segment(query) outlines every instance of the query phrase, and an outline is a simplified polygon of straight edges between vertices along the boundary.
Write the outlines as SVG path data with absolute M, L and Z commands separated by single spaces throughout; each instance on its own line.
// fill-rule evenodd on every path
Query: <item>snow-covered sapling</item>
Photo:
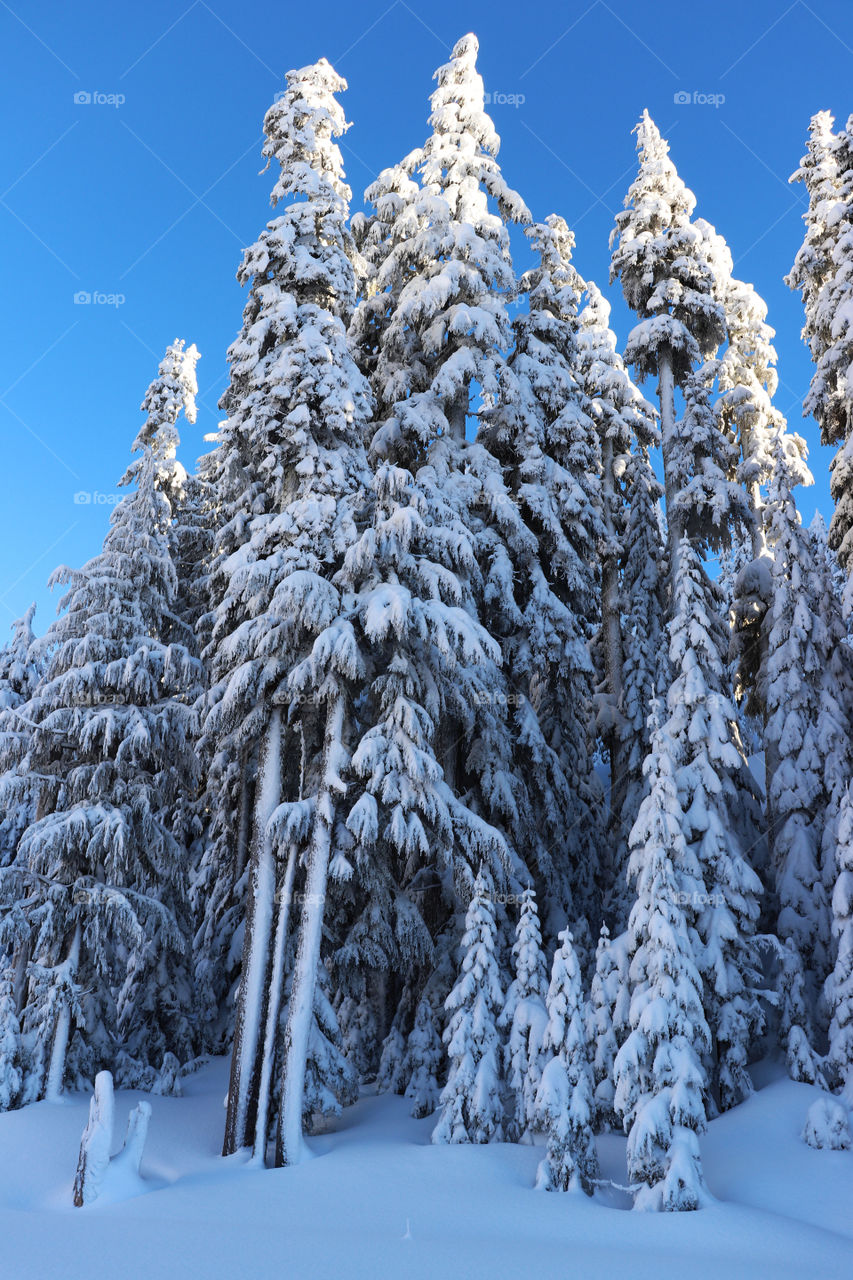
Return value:
M 540 1126 L 547 1134 L 547 1152 L 537 1171 L 536 1188 L 557 1191 L 582 1190 L 591 1196 L 599 1171 L 592 1126 L 594 1118 L 593 1079 L 590 1070 L 580 972 L 570 930 L 560 934 L 560 946 L 555 955 L 547 998 L 548 1021 L 544 1041 L 544 1051 L 552 1055 L 544 1069 L 536 1098 L 536 1108 Z

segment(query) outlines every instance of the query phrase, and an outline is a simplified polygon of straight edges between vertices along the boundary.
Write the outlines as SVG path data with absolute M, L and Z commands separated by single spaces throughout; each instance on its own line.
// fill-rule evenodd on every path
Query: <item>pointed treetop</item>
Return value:
M 334 139 L 342 135 L 349 127 L 342 108 L 334 95 L 347 89 L 347 82 L 337 74 L 326 59 L 322 57 L 318 62 L 286 73 L 287 89 L 269 109 L 264 120 L 265 143 L 262 151 L 268 162 L 275 158 L 282 170 L 271 194 L 273 206 L 286 197 L 298 196 L 315 197 L 333 192 L 341 201 L 348 202 L 352 194 L 344 179 L 343 161 L 340 150 Z
M 196 422 L 196 402 L 197 386 L 196 365 L 200 355 L 194 344 L 185 349 L 183 339 L 176 339 L 167 349 L 156 376 L 147 389 L 141 408 L 146 415 L 146 419 L 133 444 L 133 453 L 151 451 L 155 465 L 156 481 L 161 490 L 171 490 L 172 498 L 181 490 L 186 479 L 186 473 L 175 457 L 181 440 L 176 425 L 181 411 L 189 423 Z M 145 458 L 140 458 L 130 465 L 119 484 L 128 484 L 138 477 Z
M 433 128 L 438 148 L 449 141 L 469 153 L 473 151 L 475 144 L 491 156 L 496 156 L 500 146 L 500 140 L 491 119 L 485 111 L 485 94 L 483 80 L 476 67 L 476 59 L 479 46 L 475 35 L 469 34 L 460 39 L 453 48 L 450 61 L 438 68 L 434 75 L 437 85 L 430 99 L 432 109 L 428 124 Z M 432 140 L 427 143 L 426 151 L 436 150 Z

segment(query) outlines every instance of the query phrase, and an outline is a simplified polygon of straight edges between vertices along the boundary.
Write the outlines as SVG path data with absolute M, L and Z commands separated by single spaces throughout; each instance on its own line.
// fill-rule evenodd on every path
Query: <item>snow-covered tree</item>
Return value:
M 35 657 L 34 633 L 32 626 L 35 610 L 33 603 L 24 616 L 13 623 L 11 639 L 0 649 L 0 866 L 7 864 L 14 855 L 20 836 L 35 816 L 32 787 L 18 767 L 26 752 L 30 725 L 22 709 L 34 692 L 40 672 Z
M 493 504 L 517 531 L 497 462 L 466 439 L 466 418 L 479 391 L 485 403 L 495 398 L 511 336 L 506 300 L 515 290 L 505 219 L 527 217 L 519 198 L 506 186 L 495 158 L 499 140 L 483 107 L 483 82 L 476 70 L 476 39 L 465 37 L 438 73 L 427 142 L 367 191 L 377 210 L 362 227 L 360 242 L 375 271 L 351 330 L 375 389 L 377 425 L 369 448 L 374 470 L 371 517 L 346 560 L 341 580 L 358 599 L 359 620 L 369 646 L 370 660 L 353 767 L 360 781 L 348 819 L 357 857 L 366 864 L 339 955 L 352 963 L 383 963 L 411 1020 L 411 984 L 393 981 L 394 970 L 415 971 L 415 989 L 428 977 L 431 945 L 452 917 L 459 897 L 468 901 L 481 862 L 500 885 L 512 867 L 519 878 L 526 871 L 512 847 L 525 816 L 524 782 L 517 770 L 511 720 L 515 696 L 483 606 L 493 589 L 484 579 L 509 561 L 500 537 L 494 534 Z M 483 476 L 495 481 L 499 491 L 487 508 Z M 408 1035 L 411 1021 L 396 1030 Z
M 537 1169 L 536 1188 L 551 1191 L 581 1190 L 591 1196 L 599 1170 L 593 1130 L 595 1114 L 594 1088 L 587 1041 L 580 971 L 570 930 L 565 930 L 560 936 L 552 967 L 546 1003 L 548 1020 L 542 1047 L 547 1060 L 542 1072 L 535 1103 L 538 1125 L 547 1135 L 547 1153 Z
M 714 265 L 722 255 L 721 242 L 706 223 L 689 221 L 696 200 L 679 179 L 665 143 L 646 112 L 637 129 L 641 168 L 614 230 L 613 276 L 620 276 L 626 300 L 641 317 L 629 336 L 625 356 L 641 376 L 658 375 L 668 531 L 669 586 L 668 615 L 671 680 L 667 694 L 666 738 L 672 749 L 684 822 L 681 833 L 701 869 L 703 895 L 688 908 L 687 924 L 699 934 L 695 957 L 701 970 L 704 1011 L 714 1042 L 713 1092 L 722 1107 L 730 1106 L 751 1090 L 746 1068 L 748 1044 L 761 1015 L 751 990 L 756 971 L 752 941 L 762 885 L 744 856 L 761 843 L 756 794 L 738 732 L 737 715 L 727 689 L 728 632 L 721 615 L 719 594 L 705 571 L 702 556 L 727 544 L 733 529 L 750 522 L 747 499 L 737 479 L 734 441 L 721 430 L 709 396 L 719 364 L 711 359 L 727 332 Z M 674 393 L 677 385 L 685 399 L 682 416 L 676 417 Z
M 505 1126 L 507 1137 L 516 1141 L 532 1141 L 531 1134 L 537 1118 L 535 1102 L 544 1064 L 544 1036 L 547 1023 L 545 962 L 541 947 L 541 937 L 535 893 L 531 887 L 524 891 L 512 952 L 515 976 L 508 989 L 498 1025 L 506 1034 L 504 1057 L 505 1078 L 514 1099 L 514 1113 Z
M 434 1143 L 484 1143 L 502 1139 L 504 1113 L 500 1059 L 501 1048 L 498 1024 L 504 1001 L 499 969 L 492 880 L 482 868 L 478 873 L 472 898 L 466 913 L 465 930 L 461 943 L 462 961 L 458 979 L 445 1004 L 449 1020 L 443 1036 L 450 1062 L 448 1079 L 440 1098 L 441 1113 L 431 1136 Z
M 22 837 L 14 859 L 2 873 L 3 897 L 19 899 L 15 912 L 30 965 L 20 1003 L 28 1069 L 23 1100 L 60 1094 L 66 1077 L 79 1085 L 107 1064 L 125 1086 L 149 1086 L 166 1050 L 186 1061 L 196 1050 L 192 992 L 185 966 L 188 929 L 185 850 L 176 816 L 182 796 L 195 788 L 197 775 L 191 706 L 199 684 L 199 664 L 184 645 L 172 639 L 176 577 L 170 549 L 171 505 L 159 462 L 160 400 L 153 394 L 161 379 L 153 383 L 147 421 L 135 444 L 141 456 L 128 473 L 137 488 L 115 508 L 103 551 L 80 570 L 59 569 L 52 581 L 68 584 L 58 618 L 35 646 L 44 672 L 22 712 L 31 726 L 23 767 L 37 791 L 39 812 Z
M 634 385 L 617 350 L 615 333 L 609 328 L 610 307 L 594 284 L 586 283 L 587 302 L 580 316 L 577 340 L 580 377 L 601 444 L 604 536 L 601 545 L 601 624 L 597 644 L 603 678 L 598 697 L 598 723 L 610 755 L 610 830 L 614 853 L 607 871 L 605 911 L 618 932 L 625 928 L 631 906 L 626 874 L 628 839 L 642 796 L 642 764 L 648 749 L 647 711 L 659 685 L 662 615 L 663 549 L 657 500 L 662 492 L 648 461 L 648 448 L 659 441 L 655 411 Z
M 772 547 L 772 601 L 768 632 L 766 690 L 768 747 L 772 744 L 775 768 L 769 778 L 771 810 L 774 816 L 773 858 L 778 909 L 776 932 L 783 942 L 791 941 L 799 956 L 803 973 L 813 987 L 806 1008 L 813 1011 L 817 993 L 828 972 L 828 905 L 821 873 L 822 822 L 825 806 L 820 691 L 829 646 L 814 594 L 814 543 L 796 511 L 792 489 L 806 468 L 797 448 L 785 450 L 781 438 L 777 443 L 768 506 L 768 537 Z M 802 1030 L 811 1033 L 811 1016 Z
M 23 1082 L 21 1033 L 17 1013 L 14 985 L 14 973 L 10 968 L 0 973 L 0 1112 L 13 1108 L 18 1102 Z
M 829 1066 L 842 1086 L 848 1105 L 853 1103 L 853 797 L 849 788 L 842 802 L 838 831 L 837 856 L 837 876 L 832 896 L 832 926 L 837 950 L 834 968 L 827 980 L 825 994 L 831 1017 L 829 1033 Z
M 615 1088 L 614 1064 L 619 1045 L 614 1021 L 619 999 L 628 1000 L 627 974 L 621 970 L 618 953 L 612 945 L 608 926 L 603 923 L 596 951 L 595 971 L 591 982 L 588 1015 L 588 1036 L 591 1052 L 594 1089 L 595 1127 L 607 1131 L 615 1127 L 618 1121 L 614 1106 Z
M 630 920 L 632 996 L 630 1014 L 631 1030 L 615 1059 L 615 1105 L 628 1133 L 628 1162 L 630 1181 L 643 1184 L 634 1204 L 643 1209 L 686 1210 L 699 1208 L 704 1192 L 697 1135 L 704 1131 L 706 1120 L 703 1095 L 708 1084 L 701 1057 L 710 1049 L 711 1037 L 702 1006 L 702 979 L 694 959 L 698 939 L 688 924 L 682 904 L 702 891 L 701 869 L 684 835 L 689 821 L 680 801 L 675 766 L 677 746 L 663 726 L 656 730 L 646 768 L 649 788 L 631 835 L 630 872 L 638 893 Z
M 287 90 L 266 114 L 264 155 L 279 168 L 271 203 L 285 207 L 246 252 L 237 278 L 250 287 L 240 334 L 229 350 L 230 382 L 221 403 L 228 416 L 219 431 L 223 508 L 210 576 L 216 607 L 206 654 L 211 673 L 204 726 L 204 745 L 230 795 L 240 794 L 239 824 L 222 822 L 218 850 L 231 861 L 233 880 L 248 872 L 241 980 L 238 994 L 224 1152 L 253 1143 L 259 1159 L 266 1150 L 272 1066 L 283 994 L 285 948 L 298 920 L 298 939 L 281 1057 L 282 1077 L 276 1160 L 288 1164 L 300 1156 L 307 1062 L 316 1023 L 315 998 L 329 872 L 342 879 L 353 871 L 332 847 L 338 802 L 345 788 L 347 722 L 352 682 L 364 673 L 358 640 L 334 575 L 353 542 L 369 479 L 362 443 L 370 408 L 369 391 L 349 352 L 345 328 L 355 301 L 354 251 L 347 223 L 349 193 L 336 140 L 347 126 L 335 94 L 346 85 L 325 60 L 287 75 Z M 252 769 L 256 741 L 261 740 L 256 777 L 242 781 L 237 773 Z M 295 875 L 301 874 L 300 911 L 293 910 Z M 210 878 L 223 885 L 222 868 L 209 868 Z M 221 893 L 218 904 L 229 910 L 229 894 Z
M 578 313 L 583 283 L 570 260 L 574 238 L 563 219 L 553 215 L 525 230 L 540 260 L 520 281 L 529 305 L 514 321 L 515 348 L 500 381 L 499 403 L 481 414 L 480 428 L 468 464 L 484 485 L 481 513 L 486 525 L 478 539 L 485 577 L 483 618 L 490 633 L 499 638 L 516 704 L 514 773 L 524 780 L 525 821 L 512 830 L 539 881 L 548 910 L 544 925 L 552 935 L 571 917 L 597 911 L 596 871 L 601 847 L 601 795 L 591 767 L 594 675 L 589 646 L 599 618 L 598 546 L 604 535 L 600 495 L 600 449 L 587 397 L 579 380 Z
M 830 542 L 849 578 L 853 565 L 853 388 L 850 371 L 853 355 L 853 117 L 833 136 L 831 117 L 824 111 L 813 118 L 808 152 L 793 178 L 804 182 L 809 195 L 805 240 L 787 282 L 803 296 L 806 315 L 803 333 L 816 368 L 804 406 L 804 413 L 813 415 L 820 427 L 823 444 L 839 446 L 831 465 L 831 493 L 836 506 L 830 527 Z
M 821 111 L 812 116 L 806 153 L 789 181 L 803 183 L 808 197 L 808 206 L 803 216 L 805 227 L 804 239 L 786 281 L 789 287 L 801 293 L 805 313 L 802 337 L 808 346 L 813 360 L 817 363 L 826 350 L 826 331 L 818 316 L 818 306 L 822 289 L 834 272 L 833 253 L 839 227 L 837 205 L 840 187 L 839 168 L 837 156 L 838 139 L 833 129 L 834 117 L 827 111 Z

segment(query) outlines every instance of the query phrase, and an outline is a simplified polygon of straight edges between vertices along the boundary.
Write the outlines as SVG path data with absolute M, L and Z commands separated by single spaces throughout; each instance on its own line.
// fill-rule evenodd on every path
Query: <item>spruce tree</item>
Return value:
M 826 983 L 826 998 L 831 1014 L 828 1062 L 829 1068 L 842 1088 L 848 1105 L 853 1103 L 853 799 L 848 788 L 842 803 L 838 829 L 837 854 L 837 876 L 832 896 L 832 926 L 837 950 L 834 967 Z
M 550 1056 L 543 1070 L 536 1097 L 536 1113 L 539 1126 L 547 1135 L 546 1154 L 537 1171 L 536 1188 L 551 1191 L 581 1190 L 591 1196 L 599 1170 L 592 1128 L 595 1116 L 594 1090 L 587 1042 L 580 972 L 570 930 L 565 930 L 560 936 L 560 944 L 554 958 L 547 998 L 548 1019 L 543 1046 L 544 1054 Z
M 315 1018 L 315 994 L 329 872 L 344 879 L 353 869 L 334 854 L 337 805 L 346 785 L 349 690 L 364 672 L 358 637 L 334 576 L 354 540 L 369 481 L 362 442 L 371 399 L 347 346 L 345 326 L 355 301 L 354 251 L 347 223 L 349 193 L 336 140 L 347 126 L 334 94 L 346 86 L 324 59 L 287 76 L 287 90 L 266 114 L 264 155 L 279 168 L 271 203 L 285 206 L 246 253 L 237 278 L 250 287 L 240 334 L 229 350 L 230 382 L 222 401 L 227 417 L 219 432 L 224 511 L 209 578 L 217 602 L 206 656 L 210 670 L 203 743 L 232 796 L 240 788 L 239 828 L 223 822 L 218 852 L 245 864 L 248 877 L 241 979 L 237 1000 L 224 1152 L 253 1144 L 258 1160 L 264 1157 L 270 1120 L 271 1078 L 283 992 L 285 947 L 299 927 L 281 1060 L 282 1078 L 276 1161 L 289 1164 L 300 1157 L 306 1072 Z M 256 773 L 245 785 L 235 774 L 252 768 L 256 741 L 261 740 Z M 301 885 L 300 910 L 293 909 L 296 873 Z M 208 869 L 221 885 L 223 873 Z
M 744 857 L 761 842 L 756 797 L 738 731 L 737 716 L 727 689 L 728 634 L 721 615 L 719 594 L 704 569 L 703 556 L 728 544 L 732 530 L 749 523 L 749 506 L 737 479 L 734 442 L 721 431 L 709 397 L 718 366 L 711 358 L 725 337 L 725 315 L 713 266 L 721 252 L 719 240 L 705 223 L 689 221 L 696 200 L 680 180 L 657 129 L 646 112 L 637 129 L 641 168 L 614 230 L 613 276 L 621 279 L 626 300 L 641 318 L 627 339 L 626 358 L 642 377 L 658 375 L 668 531 L 669 590 L 668 605 L 670 684 L 667 695 L 666 741 L 672 745 L 683 823 L 682 834 L 702 870 L 703 894 L 688 907 L 688 927 L 696 929 L 705 1015 L 714 1039 L 713 1093 L 722 1108 L 733 1105 L 751 1090 L 746 1068 L 748 1046 L 762 1016 L 751 992 L 756 971 L 753 937 L 762 885 Z M 683 393 L 683 414 L 675 416 L 675 387 Z
M 172 432 L 179 407 L 192 407 L 191 389 L 167 412 L 162 412 L 159 376 L 146 396 L 147 418 L 135 445 L 141 456 L 126 476 L 137 488 L 115 508 L 102 552 L 80 570 L 58 569 L 51 581 L 68 585 L 57 619 L 35 646 L 44 672 L 22 712 L 31 726 L 23 765 L 37 796 L 37 815 L 20 840 L 15 857 L 2 874 L 3 896 L 18 898 L 19 947 L 30 957 L 19 1006 L 28 1064 L 22 1099 L 59 1096 L 67 1080 L 78 1087 L 107 1065 L 125 1086 L 150 1087 L 167 1051 L 186 1061 L 197 1051 L 192 989 L 185 966 L 189 928 L 186 883 L 186 854 L 176 816 L 182 794 L 193 791 L 197 777 L 191 705 L 198 688 L 199 665 L 185 646 L 171 638 L 177 580 L 170 547 L 171 504 L 158 457 L 161 430 Z
M 804 181 L 809 194 L 805 242 L 787 282 L 802 293 L 806 314 L 804 334 L 816 367 L 804 405 L 804 414 L 813 415 L 820 427 L 823 444 L 839 446 L 831 465 L 831 491 L 835 506 L 829 533 L 830 542 L 849 578 L 853 567 L 853 392 L 848 372 L 853 358 L 853 323 L 850 316 L 853 299 L 853 116 L 834 137 L 831 132 L 831 118 L 824 112 L 813 119 L 809 153 L 793 178 Z
M 704 1095 L 708 1082 L 701 1058 L 710 1049 L 711 1037 L 703 1009 L 702 979 L 694 958 L 698 940 L 682 906 L 703 892 L 700 864 L 684 836 L 689 821 L 680 801 L 675 766 L 678 748 L 665 726 L 656 730 L 646 768 L 649 788 L 631 835 L 630 873 L 638 894 L 630 919 L 631 983 L 630 1033 L 615 1058 L 615 1106 L 628 1132 L 628 1164 L 630 1181 L 642 1184 L 634 1203 L 640 1209 L 686 1210 L 699 1208 L 705 1193 L 697 1137 L 705 1129 Z
M 459 977 L 445 1004 L 449 1019 L 443 1036 L 450 1062 L 448 1078 L 440 1098 L 441 1112 L 432 1136 L 433 1143 L 486 1143 L 500 1140 L 503 1132 L 502 1074 L 500 1064 L 501 1049 L 498 1022 L 504 1003 L 499 970 L 492 881 L 487 872 L 481 869 L 475 882 L 475 889 L 466 913 Z
M 515 1141 L 532 1141 L 532 1133 L 536 1120 L 536 1097 L 544 1064 L 544 1037 L 547 1024 L 545 967 L 535 892 L 530 887 L 524 891 L 512 952 L 515 977 L 509 986 L 498 1026 L 507 1034 L 504 1055 L 505 1077 L 514 1101 L 514 1111 L 506 1126 L 507 1137 Z

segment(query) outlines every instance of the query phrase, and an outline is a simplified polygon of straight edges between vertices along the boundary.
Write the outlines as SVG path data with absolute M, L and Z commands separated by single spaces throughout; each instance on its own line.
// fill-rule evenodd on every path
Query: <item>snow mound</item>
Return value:
M 826 1097 L 817 1099 L 809 1108 L 802 1136 L 804 1141 L 813 1148 L 821 1150 L 849 1150 L 851 1146 L 851 1137 L 848 1112 L 846 1107 L 836 1099 Z

